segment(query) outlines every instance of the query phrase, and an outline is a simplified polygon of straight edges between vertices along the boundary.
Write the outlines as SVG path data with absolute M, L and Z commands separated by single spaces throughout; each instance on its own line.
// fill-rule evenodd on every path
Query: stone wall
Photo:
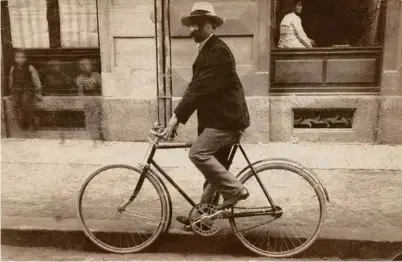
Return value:
M 389 0 L 386 25 L 383 68 L 383 75 L 381 89 L 381 94 L 378 133 L 378 143 L 391 144 L 402 144 L 402 1 L 398 0 Z

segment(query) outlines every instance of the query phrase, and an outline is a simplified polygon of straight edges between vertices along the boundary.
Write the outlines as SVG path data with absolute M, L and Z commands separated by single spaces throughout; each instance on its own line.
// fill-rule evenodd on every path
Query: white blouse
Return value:
M 307 36 L 302 26 L 301 18 L 293 12 L 284 16 L 280 24 L 280 38 L 278 44 L 278 48 L 301 48 L 312 47 L 311 41 Z

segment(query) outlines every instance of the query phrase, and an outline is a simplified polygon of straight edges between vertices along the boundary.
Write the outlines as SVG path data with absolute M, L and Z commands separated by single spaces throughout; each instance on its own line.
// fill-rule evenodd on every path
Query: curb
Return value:
M 254 257 L 258 257 L 246 249 L 236 238 L 233 234 L 219 235 L 208 237 L 204 237 L 176 229 L 160 237 L 157 243 L 142 252 L 145 253 L 197 253 L 220 254 L 230 254 L 236 256 L 244 255 Z M 389 260 L 402 250 L 402 241 L 378 241 L 335 239 L 319 238 L 309 249 L 294 257 L 299 259 L 308 258 L 325 258 L 354 259 L 371 260 L 375 258 Z M 70 230 L 24 229 L 2 228 L 1 233 L 2 245 L 20 246 L 27 247 L 48 247 L 89 252 L 105 253 L 106 252 L 97 247 L 87 238 L 82 230 Z

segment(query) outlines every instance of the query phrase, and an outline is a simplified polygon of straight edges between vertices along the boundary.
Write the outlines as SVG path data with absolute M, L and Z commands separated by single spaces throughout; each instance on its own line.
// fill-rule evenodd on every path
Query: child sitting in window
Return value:
M 56 60 L 52 60 L 48 62 L 48 71 L 44 79 L 44 87 L 46 94 L 72 94 L 76 92 L 76 90 L 73 84 L 73 82 L 72 78 L 63 72 L 61 71 L 60 62 L 61 61 Z
M 98 73 L 93 71 L 93 67 L 91 61 L 88 59 L 83 59 L 79 61 L 79 68 L 81 73 L 77 76 L 76 80 L 76 84 L 78 88 L 78 91 L 80 95 L 99 95 L 101 92 L 101 75 Z
M 34 110 L 37 101 L 43 99 L 41 94 L 42 88 L 39 76 L 35 68 L 27 62 L 27 56 L 24 50 L 16 50 L 14 56 L 14 65 L 10 68 L 9 82 L 9 86 L 11 94 L 13 106 L 15 110 L 18 123 L 22 129 L 26 130 L 30 127 L 36 130 L 36 124 Z

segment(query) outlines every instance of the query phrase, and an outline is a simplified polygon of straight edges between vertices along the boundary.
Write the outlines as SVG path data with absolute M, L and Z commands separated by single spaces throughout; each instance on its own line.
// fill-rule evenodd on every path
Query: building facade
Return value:
M 194 0 L 2 0 L 2 136 L 8 137 L 98 139 L 128 141 L 146 141 L 149 129 L 155 121 L 166 122 L 191 78 L 192 64 L 198 52 L 186 28 L 181 25 L 179 17 L 189 13 Z M 225 18 L 225 24 L 215 32 L 231 47 L 236 59 L 238 72 L 245 88 L 252 123 L 243 140 L 252 143 L 311 141 L 318 142 L 373 143 L 402 144 L 402 0 L 305 0 L 302 17 L 303 25 L 307 34 L 316 41 L 317 47 L 305 49 L 277 49 L 278 26 L 283 16 L 291 7 L 291 0 L 211 0 L 217 13 Z M 13 51 L 17 48 L 25 48 L 29 61 L 39 72 L 44 98 L 36 105 L 38 131 L 23 130 L 17 125 L 8 86 L 9 71 L 13 61 Z M 85 94 L 79 91 L 77 79 L 84 62 L 90 63 L 92 72 L 101 74 L 101 86 L 98 93 Z M 188 140 L 196 135 L 196 115 L 179 132 L 179 140 Z

